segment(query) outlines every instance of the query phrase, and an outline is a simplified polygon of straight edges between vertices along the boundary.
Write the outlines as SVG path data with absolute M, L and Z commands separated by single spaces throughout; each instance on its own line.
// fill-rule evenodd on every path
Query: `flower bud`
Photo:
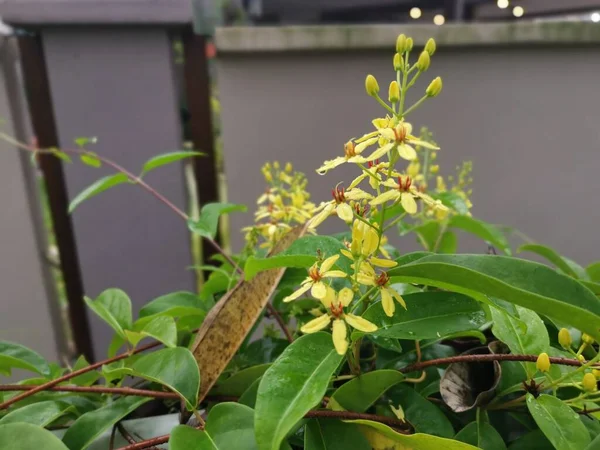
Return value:
M 536 362 L 536 366 L 538 370 L 542 372 L 546 372 L 549 370 L 550 366 L 550 362 L 549 357 L 547 353 L 541 353 L 538 357 Z
M 435 175 L 436 174 L 439 172 L 439 165 L 431 165 L 429 171 L 430 169 L 430 173 Z
M 589 335 L 583 332 L 581 340 L 588 345 L 592 345 L 595 341 L 594 338 Z
M 582 382 L 584 390 L 588 392 L 592 392 L 596 390 L 597 389 L 597 385 L 596 378 L 592 373 L 586 373 L 583 378 Z
M 592 369 L 592 374 L 598 379 L 600 379 L 600 370 L 598 369 Z
M 405 34 L 401 34 L 397 37 L 396 46 L 396 52 L 403 54 L 406 50 L 406 48 L 407 38 Z
M 393 66 L 395 71 L 398 71 L 402 69 L 403 65 L 403 61 L 402 57 L 400 53 L 396 53 L 394 56 L 393 61 Z
M 285 172 L 290 173 L 292 172 L 293 168 L 292 164 L 289 162 L 287 162 L 285 168 Z
M 583 364 L 587 363 L 585 358 L 582 354 L 578 354 L 577 357 L 578 360 Z
M 571 347 L 572 343 L 572 338 L 570 333 L 568 329 L 564 328 L 561 328 L 558 334 L 558 339 L 559 343 L 564 349 L 568 349 Z
M 423 72 L 427 71 L 430 65 L 430 56 L 428 52 L 427 51 L 423 51 L 420 55 L 416 64 L 416 66 L 419 71 Z
M 432 38 L 430 38 L 427 42 L 424 49 L 430 56 L 433 56 L 436 50 L 436 44 L 434 39 Z
M 412 50 L 413 46 L 413 39 L 409 37 L 406 41 L 406 51 L 409 52 Z
M 442 80 L 440 77 L 436 77 L 430 84 L 426 90 L 426 94 L 427 96 L 432 98 L 438 96 L 442 89 Z
M 366 78 L 365 82 L 365 86 L 367 94 L 374 97 L 378 94 L 379 90 L 379 86 L 377 82 L 377 81 L 373 75 L 369 74 Z
M 396 81 L 392 81 L 389 86 L 389 101 L 393 103 L 399 101 L 400 95 L 398 83 Z

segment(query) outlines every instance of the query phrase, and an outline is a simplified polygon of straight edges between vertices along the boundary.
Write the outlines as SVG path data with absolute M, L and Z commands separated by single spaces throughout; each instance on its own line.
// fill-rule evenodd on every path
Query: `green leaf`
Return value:
M 220 403 L 212 408 L 207 418 L 205 430 L 210 436 L 218 449 L 229 450 L 254 450 L 258 449 L 255 438 L 254 431 L 254 411 L 249 407 L 235 403 Z
M 506 446 L 502 438 L 496 429 L 488 423 L 484 422 L 472 422 L 463 428 L 455 437 L 456 440 L 470 444 L 484 450 L 505 450 Z
M 96 314 L 113 328 L 121 337 L 126 338 L 124 330 L 132 328 L 132 308 L 131 301 L 126 293 L 119 289 L 111 288 L 102 292 L 95 301 L 87 297 L 83 297 L 86 303 Z
M 89 144 L 96 144 L 99 138 L 95 137 L 79 137 L 74 139 L 74 143 L 79 147 L 84 147 Z
M 52 154 L 61 160 L 71 164 L 72 160 L 70 156 L 70 155 L 56 148 L 53 148 L 49 149 Z
M 151 400 L 151 398 L 142 398 L 131 396 L 126 397 L 122 397 L 111 403 L 103 407 L 80 416 L 68 429 L 63 438 L 64 444 L 71 450 L 81 450 L 85 449 L 100 435 L 130 413 L 145 403 Z
M 468 444 L 457 441 L 428 434 L 419 433 L 408 435 L 398 433 L 386 425 L 376 422 L 365 420 L 354 420 L 349 422 L 361 425 L 361 430 L 370 442 L 372 447 L 377 450 L 441 450 L 477 450 L 477 448 Z
M 345 249 L 345 245 L 333 237 L 327 236 L 304 236 L 292 243 L 288 249 L 276 255 L 266 258 L 259 258 L 252 256 L 247 259 L 244 269 L 246 280 L 250 280 L 258 273 L 268 269 L 286 267 L 304 268 L 312 266 L 317 260 L 319 251 L 324 258 L 338 254 L 341 249 Z M 350 260 L 341 257 L 337 262 L 340 269 L 349 269 Z M 342 264 L 346 264 L 346 266 L 339 266 Z
M 259 379 L 270 366 L 270 364 L 263 364 L 247 368 L 236 373 L 224 381 L 219 383 L 215 386 L 210 394 L 219 395 L 235 396 L 237 397 L 241 396 L 255 381 Z
M 384 337 L 415 340 L 440 338 L 458 332 L 477 329 L 486 322 L 485 314 L 479 303 L 471 298 L 461 294 L 439 291 L 441 292 L 424 292 L 409 294 L 402 296 L 408 306 L 406 310 L 397 303 L 393 317 L 386 316 L 380 303 L 369 306 L 363 317 L 380 327 L 372 335 Z M 362 333 L 354 332 L 353 337 L 358 336 Z
M 329 405 L 335 405 L 335 410 L 347 410 L 357 412 L 364 412 L 392 386 L 402 381 L 404 377 L 401 373 L 395 370 L 378 370 L 363 374 L 349 381 L 337 389 L 331 396 Z
M 549 247 L 537 244 L 523 244 L 517 251 L 518 253 L 525 252 L 531 252 L 543 257 L 553 264 L 564 273 L 575 278 L 581 278 L 580 275 L 584 274 L 584 279 L 587 275 L 582 267 L 580 271 L 575 270 L 560 254 L 553 249 Z
M 492 332 L 494 336 L 506 344 L 513 354 L 533 354 L 537 355 L 543 352 L 548 352 L 550 345 L 548 333 L 544 323 L 540 317 L 534 312 L 528 309 L 516 305 L 516 312 L 512 315 L 507 314 L 504 310 L 493 307 L 490 308 L 493 323 Z M 532 377 L 537 371 L 534 363 L 522 363 L 528 377 Z
M 489 244 L 497 248 L 509 256 L 511 253 L 510 245 L 502 231 L 493 225 L 466 215 L 456 215 L 451 218 L 448 225 L 451 228 L 456 228 L 477 236 Z
M 128 176 L 122 173 L 118 173 L 112 175 L 106 176 L 99 179 L 78 194 L 69 204 L 68 212 L 71 213 L 84 201 L 120 184 L 126 183 L 128 180 Z
M 247 209 L 245 205 L 225 203 L 209 203 L 202 207 L 199 218 L 195 222 L 192 218 L 188 222 L 189 229 L 194 233 L 209 239 L 214 239 L 217 233 L 219 219 L 221 215 L 237 211 L 245 212 Z
M 4 425 L 0 425 L 0 450 L 69 450 L 56 436 L 49 431 L 35 425 L 27 423 L 12 423 Z
M 70 380 L 70 383 L 80 386 L 90 386 L 96 382 L 100 377 L 99 373 L 95 369 L 90 371 L 82 374 Z M 89 364 L 85 357 L 86 356 L 81 355 L 77 360 L 73 366 L 72 371 L 76 371 L 88 366 Z
M 169 440 L 169 450 L 219 450 L 209 435 L 206 431 L 196 429 L 186 425 L 177 425 L 172 431 Z
M 499 298 L 530 309 L 549 317 L 564 321 L 600 340 L 600 335 L 597 324 L 600 319 L 600 301 L 594 294 L 573 278 L 560 274 L 544 265 L 515 258 L 491 255 L 431 255 L 405 265 L 388 270 L 393 282 L 410 282 L 434 286 L 463 293 L 483 302 L 489 303 L 487 296 Z
M 198 295 L 185 291 L 179 291 L 161 296 L 151 301 L 141 308 L 138 319 L 135 324 L 136 328 L 144 326 L 159 316 L 181 317 L 197 317 L 199 322 L 206 316 L 206 308 L 203 302 Z M 176 325 L 181 329 L 181 323 Z
M 427 256 L 430 256 L 434 253 L 423 251 L 416 251 L 418 252 L 413 252 L 402 255 L 402 256 L 395 260 L 396 262 L 399 266 L 405 265 L 423 258 Z
M 278 450 L 285 436 L 306 413 L 320 402 L 325 393 L 331 377 L 344 357 L 338 354 L 333 346 L 331 335 L 323 331 L 301 337 L 292 343 L 263 375 L 259 386 L 256 404 L 255 427 L 256 440 L 261 450 Z
M 81 154 L 80 156 L 80 160 L 86 165 L 96 168 L 100 168 L 102 164 L 101 160 L 98 157 L 95 152 L 86 152 L 85 154 Z
M 600 435 L 599 435 L 584 449 L 587 450 L 600 450 Z
M 247 406 L 253 408 L 255 407 L 258 389 L 261 379 L 259 378 L 253 382 L 243 394 L 242 394 L 238 400 L 239 403 Z
M 598 261 L 591 264 L 585 269 L 590 279 L 595 282 L 600 282 L 600 261 Z
M 511 443 L 508 450 L 546 450 L 552 447 L 550 443 L 546 438 L 541 430 L 536 429 L 520 437 Z
M 75 410 L 74 406 L 58 401 L 43 401 L 28 405 L 10 412 L 5 416 L 0 419 L 0 425 L 11 423 L 23 422 L 28 423 L 42 427 L 46 427 L 60 417 Z
M 458 246 L 458 240 L 456 234 L 451 231 L 446 231 L 442 236 L 437 247 L 437 253 L 456 253 Z
M 425 250 L 433 252 L 441 230 L 441 224 L 436 221 L 430 221 L 426 223 L 415 227 L 410 231 L 414 231 L 417 236 L 419 241 Z
M 145 337 L 150 337 L 163 343 L 167 347 L 175 347 L 177 343 L 177 326 L 174 319 L 169 316 L 158 315 L 144 325 L 140 331 L 131 332 L 126 330 L 125 332 L 128 337 L 131 344 L 135 346 Z
M 10 374 L 11 368 L 18 368 L 32 371 L 47 377 L 50 376 L 50 367 L 44 358 L 36 352 L 21 345 L 6 341 L 0 341 L 0 371 L 6 372 Z
M 392 399 L 392 403 L 396 408 L 399 404 L 404 412 L 407 421 L 412 424 L 417 433 L 424 433 L 442 437 L 450 438 L 454 436 L 455 432 L 450 422 L 439 408 L 423 397 L 410 386 L 403 384 L 395 386 L 389 390 L 387 396 Z
M 205 156 L 205 154 L 200 152 L 188 151 L 176 151 L 158 155 L 153 157 L 144 164 L 142 171 L 142 175 L 144 175 L 150 171 L 159 167 L 178 161 L 188 158 L 198 156 Z
M 131 370 L 134 375 L 164 385 L 184 398 L 188 409 L 193 409 L 197 403 L 197 399 L 200 382 L 200 376 L 197 364 L 192 354 L 187 348 L 179 347 L 167 348 L 144 355 L 131 364 Z
M 326 419 L 320 420 L 314 419 L 308 421 L 305 426 L 304 437 L 304 450 L 372 450 L 368 441 L 360 431 L 357 425 L 349 423 L 345 423 L 339 420 Z
M 588 431 L 583 423 L 579 420 L 579 416 L 568 406 L 559 399 L 553 396 L 545 394 L 540 395 L 537 399 L 532 394 L 527 394 L 526 404 L 536 423 L 555 448 L 563 450 L 577 450 L 584 449 L 591 441 Z

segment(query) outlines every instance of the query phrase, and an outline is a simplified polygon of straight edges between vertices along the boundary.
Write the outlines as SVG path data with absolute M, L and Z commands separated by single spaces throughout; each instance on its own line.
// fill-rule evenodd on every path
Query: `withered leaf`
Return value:
M 252 279 L 248 281 L 240 281 L 232 290 L 225 294 L 211 310 L 205 319 L 198 333 L 192 349 L 193 354 L 199 366 L 201 377 L 201 384 L 198 399 L 202 401 L 239 348 L 266 305 L 284 273 L 286 268 L 278 268 L 264 271 L 258 274 Z M 304 234 L 307 226 L 299 226 L 287 233 L 276 245 L 271 254 L 276 254 L 288 248 L 293 242 Z

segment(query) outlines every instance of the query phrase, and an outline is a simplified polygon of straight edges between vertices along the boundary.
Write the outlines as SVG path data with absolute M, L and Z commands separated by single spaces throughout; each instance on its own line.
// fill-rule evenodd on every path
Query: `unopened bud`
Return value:
M 439 171 L 439 165 L 431 165 L 430 168 L 430 173 L 433 174 L 437 174 Z
M 277 170 L 280 169 L 280 163 L 278 161 L 274 161 L 273 164 L 273 168 Z
M 430 84 L 426 90 L 426 94 L 427 96 L 432 98 L 438 96 L 442 89 L 442 80 L 440 77 L 436 77 Z
M 422 72 L 423 72 L 427 71 L 430 65 L 430 56 L 428 52 L 427 51 L 423 51 L 420 55 L 416 64 L 417 69 Z
M 396 46 L 396 52 L 400 53 L 401 54 L 405 52 L 406 50 L 407 38 L 405 34 L 401 34 L 397 37 Z
M 433 56 L 436 50 L 436 44 L 434 39 L 432 38 L 430 38 L 427 42 L 424 49 L 430 56 Z
M 585 333 L 583 333 L 582 336 L 582 341 L 587 344 L 590 345 L 591 345 L 595 342 L 594 338 L 589 335 Z
M 596 390 L 597 389 L 597 385 L 596 378 L 592 373 L 586 373 L 583 378 L 582 382 L 584 390 L 588 392 L 592 392 Z
M 600 370 L 598 369 L 592 369 L 592 374 L 598 379 L 600 379 Z
M 577 357 L 577 358 L 582 364 L 586 363 L 586 359 L 585 358 L 582 354 L 578 354 Z
M 400 97 L 399 86 L 397 82 L 396 81 L 392 81 L 389 86 L 389 101 L 393 103 L 398 102 Z
M 377 81 L 373 75 L 369 74 L 366 78 L 365 82 L 365 86 L 367 94 L 374 97 L 378 94 L 379 90 L 379 86 L 377 82 Z
M 402 57 L 400 53 L 396 53 L 394 56 L 393 61 L 394 70 L 397 71 L 402 70 L 403 65 L 403 61 Z
M 541 353 L 538 357 L 536 362 L 536 366 L 538 370 L 542 372 L 546 372 L 549 370 L 550 366 L 550 362 L 549 357 L 547 353 Z
M 409 37 L 406 41 L 406 51 L 409 52 L 412 50 L 413 46 L 413 39 Z
M 286 162 L 285 170 L 287 173 L 291 173 L 293 169 L 292 165 L 289 161 L 287 164 Z
M 570 333 L 568 329 L 564 328 L 561 328 L 558 334 L 558 339 L 559 343 L 564 349 L 568 349 L 571 347 L 572 343 L 572 338 Z

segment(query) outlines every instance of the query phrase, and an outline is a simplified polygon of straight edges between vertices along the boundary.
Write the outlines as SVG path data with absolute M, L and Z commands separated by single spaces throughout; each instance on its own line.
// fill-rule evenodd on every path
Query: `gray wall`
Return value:
M 422 44 L 426 36 L 435 34 L 440 43 L 431 68 L 413 94 L 416 100 L 433 77 L 440 74 L 444 80 L 444 92 L 417 110 L 409 119 L 417 128 L 427 124 L 441 146 L 440 162 L 447 172 L 464 159 L 474 160 L 474 215 L 487 221 L 513 226 L 584 264 L 600 258 L 597 237 L 597 217 L 600 206 L 597 177 L 600 170 L 600 89 L 597 82 L 600 71 L 600 43 L 597 30 L 558 24 L 554 35 L 548 26 L 521 24 L 520 28 L 486 25 L 445 28 L 375 26 L 350 28 L 223 29 L 216 35 L 219 52 L 218 77 L 222 106 L 222 122 L 229 201 L 251 204 L 264 189 L 258 170 L 266 160 L 292 161 L 297 168 L 309 174 L 309 185 L 315 201 L 328 200 L 330 189 L 339 181 L 351 182 L 356 172 L 347 167 L 337 169 L 322 178 L 313 171 L 325 160 L 341 154 L 344 141 L 372 130 L 370 120 L 384 112 L 364 91 L 365 74 L 374 73 L 384 93 L 394 74 L 391 64 L 395 37 L 399 32 L 414 33 Z M 486 247 L 470 240 L 460 250 L 482 252 Z M 246 224 L 250 217 L 232 216 L 232 231 Z M 402 243 L 401 250 L 416 248 L 410 243 Z M 241 237 L 234 234 L 234 242 L 241 246 Z

